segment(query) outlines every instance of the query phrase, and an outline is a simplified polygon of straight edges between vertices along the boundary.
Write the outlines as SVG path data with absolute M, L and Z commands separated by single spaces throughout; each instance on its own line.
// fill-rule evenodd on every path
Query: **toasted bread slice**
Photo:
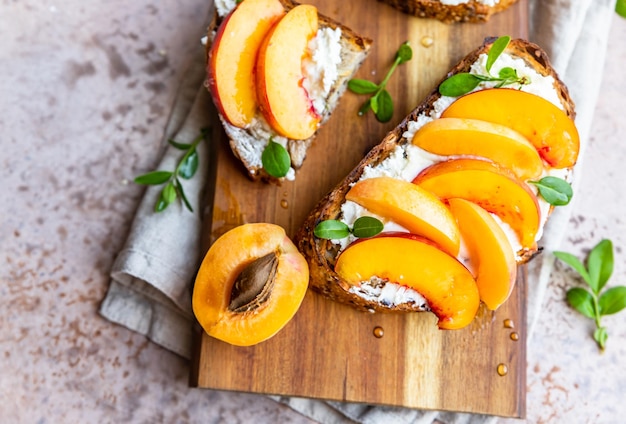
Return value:
M 276 138 L 277 134 L 262 117 L 261 111 L 257 111 L 252 124 L 245 128 L 239 128 L 229 124 L 222 115 L 219 115 L 234 155 L 241 161 L 247 171 L 247 175 L 253 180 L 277 183 L 286 178 L 293 178 L 296 174 L 292 172 L 287 177 L 277 178 L 271 176 L 262 168 L 261 155 L 271 136 Z M 338 76 L 331 88 L 325 100 L 326 105 L 318 128 L 322 126 L 330 117 L 347 87 L 348 82 L 356 72 L 369 53 L 372 41 L 328 17 L 318 13 L 319 28 L 341 29 L 340 54 L 341 60 L 337 69 Z M 283 137 L 291 159 L 291 166 L 295 172 L 301 167 L 305 159 L 309 147 L 315 137 L 315 134 L 309 138 L 302 140 L 287 139 Z M 218 15 L 216 10 L 214 18 L 208 29 L 206 48 L 207 72 L 208 70 L 209 56 L 213 34 L 225 18 Z M 280 0 L 287 12 L 299 4 L 290 0 Z
M 490 1 L 484 2 L 477 0 L 470 0 L 456 4 L 446 4 L 439 0 L 379 0 L 392 6 L 408 14 L 424 18 L 432 18 L 437 19 L 446 23 L 465 22 L 470 22 L 475 23 L 488 21 L 493 14 L 504 10 L 516 2 L 518 0 L 501 0 L 497 1 L 492 6 Z
M 336 301 L 349 304 L 362 310 L 389 312 L 394 311 L 419 311 L 424 309 L 423 305 L 409 302 L 388 306 L 354 293 L 354 288 L 345 281 L 333 270 L 338 256 L 344 247 L 334 241 L 319 238 L 314 235 L 314 229 L 318 223 L 325 220 L 342 219 L 342 206 L 346 201 L 346 195 L 353 185 L 360 180 L 366 167 L 374 167 L 390 157 L 396 148 L 412 142 L 403 135 L 409 128 L 409 124 L 418 120 L 418 116 L 429 115 L 435 110 L 435 102 L 442 97 L 437 88 L 429 94 L 427 98 L 377 145 L 371 149 L 358 165 L 332 190 L 321 200 L 310 214 L 296 235 L 296 244 L 309 262 L 311 287 L 317 291 Z M 574 105 L 566 87 L 551 66 L 546 54 L 539 46 L 524 40 L 511 40 L 504 53 L 514 58 L 522 59 L 526 66 L 545 77 L 549 76 L 553 78 L 554 102 L 560 102 L 563 110 L 567 116 L 573 120 L 575 116 Z M 458 73 L 469 72 L 471 66 L 487 53 L 495 39 L 486 39 L 484 44 L 461 60 L 439 83 Z M 522 263 L 531 259 L 538 252 L 536 248 L 517 252 L 517 262 Z

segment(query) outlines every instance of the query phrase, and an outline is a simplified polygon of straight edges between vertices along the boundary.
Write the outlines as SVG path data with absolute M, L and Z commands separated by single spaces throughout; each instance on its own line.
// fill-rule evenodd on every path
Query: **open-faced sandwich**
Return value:
M 463 22 L 486 22 L 493 14 L 505 10 L 518 0 L 379 0 L 392 6 L 408 14 L 424 18 L 434 18 L 442 21 L 446 23 Z
M 481 304 L 494 311 L 509 297 L 516 280 L 517 265 L 526 262 L 536 254 L 543 229 L 554 205 L 565 204 L 571 196 L 570 177 L 579 152 L 578 132 L 574 124 L 574 106 L 567 89 L 552 68 L 544 51 L 530 42 L 502 37 L 488 40 L 458 63 L 424 101 L 377 145 L 364 158 L 353 171 L 319 202 L 296 235 L 296 244 L 309 262 L 311 287 L 334 300 L 368 311 L 431 311 L 438 317 L 440 329 L 457 329 L 469 325 Z M 374 236 L 371 230 L 379 225 L 381 232 Z
M 278 181 L 283 178 L 294 179 L 296 170 L 302 166 L 308 149 L 317 131 L 332 114 L 352 75 L 356 72 L 368 53 L 372 41 L 360 36 L 348 28 L 322 15 L 311 5 L 300 5 L 289 0 L 216 0 L 216 15 L 208 31 L 206 47 L 208 85 L 233 152 L 241 160 L 252 180 Z M 264 153 L 267 162 L 273 165 L 264 167 Z

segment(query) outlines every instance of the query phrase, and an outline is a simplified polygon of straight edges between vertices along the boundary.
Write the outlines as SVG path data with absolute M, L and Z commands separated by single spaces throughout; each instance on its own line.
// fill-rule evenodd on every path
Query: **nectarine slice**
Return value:
M 427 123 L 415 134 L 412 143 L 429 152 L 440 155 L 464 155 L 484 157 L 511 169 L 522 181 L 539 177 L 543 170 L 543 163 L 535 147 L 521 134 L 503 125 L 480 120 L 463 118 L 440 118 Z
M 458 227 L 454 218 L 446 206 L 438 197 L 416 185 L 409 182 L 388 177 L 378 177 L 358 181 L 346 195 L 346 199 L 357 203 L 373 213 L 397 223 L 404 227 L 412 233 L 421 235 L 437 243 L 444 250 L 453 256 L 458 255 L 460 242 L 460 235 Z
M 311 5 L 298 5 L 289 11 L 270 31 L 260 48 L 256 68 L 257 95 L 262 113 L 272 128 L 281 135 L 293 139 L 306 139 L 312 136 L 317 129 L 321 118 L 315 111 L 313 104 L 302 84 L 303 78 L 302 61 L 308 51 L 308 43 L 316 35 L 318 27 L 318 18 L 317 9 Z
M 488 211 L 500 217 L 516 233 L 523 248 L 532 249 L 536 246 L 535 238 L 538 232 L 540 223 L 540 211 L 536 196 L 527 184 L 517 178 L 511 171 L 492 162 L 478 159 L 453 159 L 438 163 L 427 168 L 416 177 L 413 182 L 444 200 L 452 198 L 462 198 L 476 203 Z
M 202 262 L 195 281 L 192 303 L 194 313 L 201 326 L 211 336 L 234 345 L 249 346 L 267 340 L 284 327 L 296 313 L 307 291 L 309 276 L 308 264 L 281 227 L 273 224 L 257 223 L 238 226 L 219 237 L 210 248 Z
M 505 88 L 495 88 L 477 91 L 463 96 L 456 100 L 442 113 L 441 117 L 452 117 L 477 119 L 502 124 L 524 135 L 535 147 L 540 155 L 552 168 L 565 168 L 573 166 L 576 162 L 579 151 L 579 135 L 573 120 L 568 117 L 566 113 L 550 102 L 537 95 L 517 90 Z
M 376 277 L 414 289 L 426 299 L 431 310 L 439 319 L 438 326 L 443 329 L 460 329 L 469 324 L 476 314 L 479 304 L 478 290 L 473 276 L 457 259 L 447 254 L 429 242 L 407 237 L 376 237 L 356 242 L 347 247 L 339 256 L 335 266 L 335 272 L 349 284 L 355 286 Z
M 256 87 L 254 79 L 254 70 L 257 53 L 266 35 L 274 24 L 285 14 L 284 7 L 279 0 L 246 0 L 238 5 L 224 20 L 218 29 L 209 52 L 208 65 L 208 79 L 209 89 L 216 105 L 223 117 L 232 125 L 243 128 L 251 122 L 257 110 Z
M 491 310 L 495 310 L 507 300 L 511 293 L 516 280 L 517 268 L 514 252 L 506 235 L 493 217 L 485 210 L 479 206 L 467 200 L 452 197 L 449 201 L 451 212 L 456 218 L 464 241 L 469 252 L 470 260 L 475 270 L 476 281 L 481 301 Z

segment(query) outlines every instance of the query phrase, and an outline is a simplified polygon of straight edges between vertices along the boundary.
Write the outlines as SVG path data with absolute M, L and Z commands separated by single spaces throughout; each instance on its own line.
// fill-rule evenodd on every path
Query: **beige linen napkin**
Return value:
M 111 285 L 100 309 L 102 316 L 146 336 L 155 342 L 186 358 L 191 356 L 191 330 L 193 318 L 191 308 L 191 284 L 199 263 L 200 239 L 202 227 L 200 206 L 208 173 L 207 166 L 201 166 L 201 172 L 185 184 L 185 191 L 195 210 L 193 214 L 176 204 L 171 205 L 165 213 L 155 214 L 152 210 L 160 189 L 156 187 L 148 188 L 138 209 L 126 243 L 111 269 Z M 601 82 L 596 76 L 602 74 L 611 19 L 614 15 L 615 0 L 530 0 L 531 34 L 530 39 L 546 49 L 555 68 L 569 88 L 577 109 L 577 124 L 582 141 L 581 157 L 582 161 Z M 430 423 L 437 420 L 447 423 L 471 423 L 488 421 L 493 418 L 478 415 L 374 406 L 297 398 L 273 397 L 312 419 L 325 423 L 357 422 L 362 423 Z M 210 99 L 203 85 L 204 75 L 203 60 L 199 59 L 189 70 L 166 129 L 164 141 L 171 137 L 181 142 L 190 142 L 209 122 Z M 528 335 L 532 333 L 541 311 L 543 299 L 555 259 L 548 253 L 559 247 L 571 213 L 571 206 L 556 208 L 541 243 L 545 253 L 530 264 L 528 283 Z M 168 147 L 158 168 L 173 169 L 181 151 Z M 208 163 L 206 143 L 198 147 L 201 164 Z M 574 183 L 581 178 L 579 165 Z

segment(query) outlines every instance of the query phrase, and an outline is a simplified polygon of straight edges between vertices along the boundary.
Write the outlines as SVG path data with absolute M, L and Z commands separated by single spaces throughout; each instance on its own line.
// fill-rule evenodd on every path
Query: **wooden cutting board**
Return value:
M 439 331 L 433 314 L 367 314 L 328 300 L 310 291 L 293 320 L 272 339 L 252 347 L 235 347 L 214 339 L 199 330 L 190 381 L 196 387 L 443 410 L 460 411 L 515 417 L 525 416 L 526 372 L 526 339 L 525 272 L 522 268 L 515 290 L 508 302 L 495 313 L 480 309 L 478 318 L 468 327 L 457 331 Z M 371 0 L 350 1 L 310 0 L 319 10 L 374 40 L 372 51 L 357 76 L 379 82 L 389 67 L 400 44 L 408 39 L 413 47 L 413 59 L 397 69 L 387 87 L 396 103 L 394 117 L 388 125 L 377 122 L 373 115 L 358 117 L 356 113 L 365 97 L 346 92 L 329 122 L 321 129 L 295 182 L 286 182 L 280 187 L 251 182 L 231 153 L 223 133 L 219 130 L 214 148 L 212 170 L 216 175 L 208 197 L 213 200 L 206 226 L 207 246 L 224 232 L 243 223 L 270 222 L 282 225 L 292 237 L 319 199 L 345 176 L 373 146 L 423 99 L 450 67 L 489 36 L 527 37 L 527 2 L 522 0 L 506 11 L 494 16 L 489 23 L 445 25 L 437 21 L 410 17 L 384 4 Z M 385 333 L 379 338 L 374 335 L 379 328 Z

